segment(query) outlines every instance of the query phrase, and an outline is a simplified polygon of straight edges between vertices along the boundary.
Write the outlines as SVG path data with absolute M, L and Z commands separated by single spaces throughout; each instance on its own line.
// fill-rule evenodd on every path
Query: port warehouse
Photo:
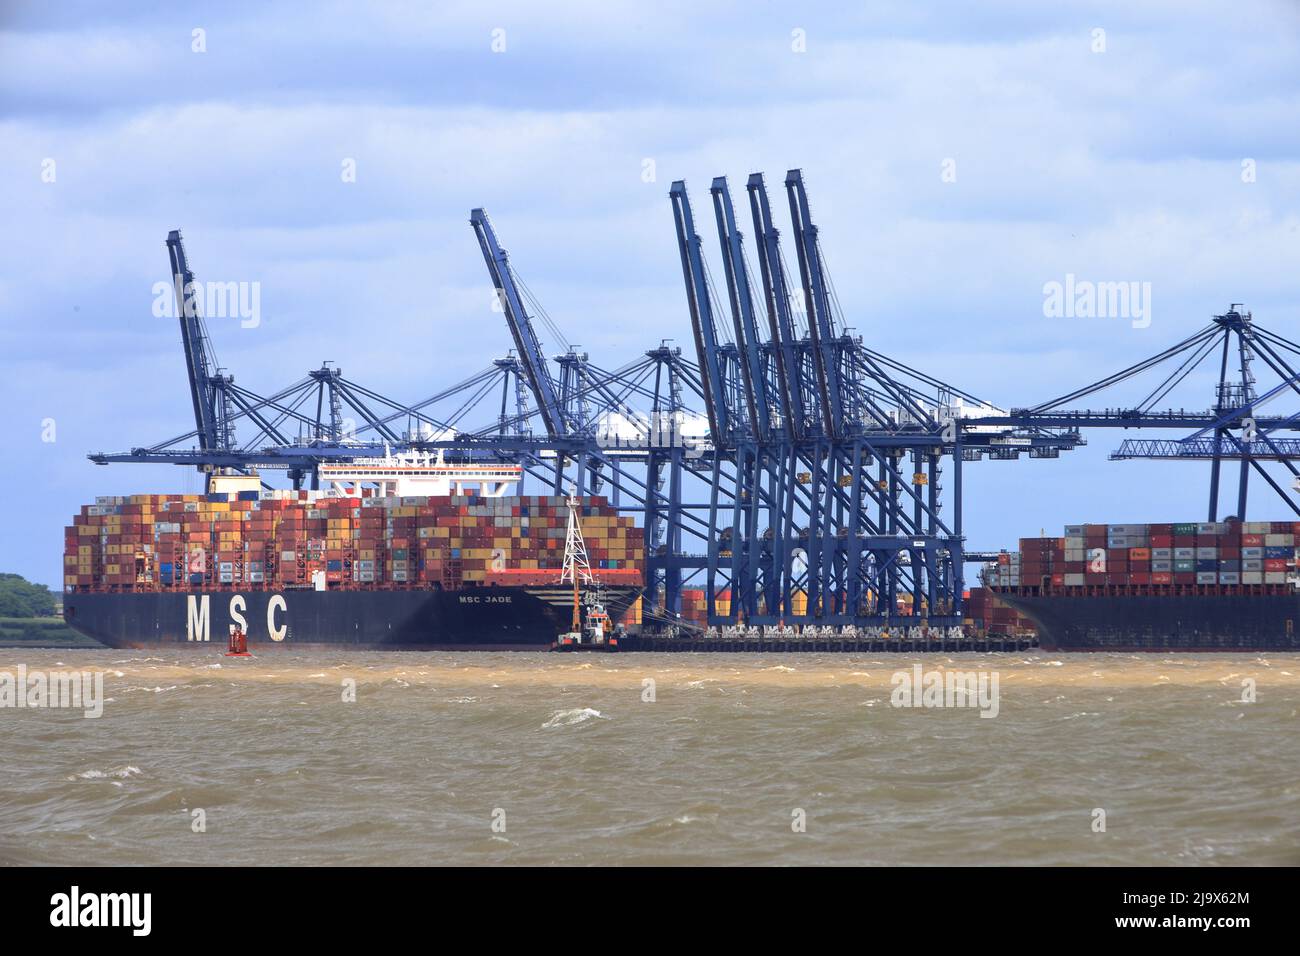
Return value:
M 159 462 L 248 475 L 283 470 L 295 487 L 316 482 L 322 466 L 394 450 L 444 451 L 458 461 L 507 461 L 557 495 L 571 488 L 635 519 L 643 543 L 645 594 L 661 621 L 701 615 L 716 626 L 891 628 L 919 622 L 942 628 L 979 620 L 1015 627 L 995 599 L 965 585 L 966 550 L 962 522 L 962 470 L 973 462 L 1055 458 L 1082 443 L 1081 429 L 1142 428 L 1191 430 L 1187 438 L 1125 443 L 1113 457 L 1209 461 L 1211 468 L 1209 521 L 1216 520 L 1222 464 L 1241 462 L 1236 512 L 1244 517 L 1248 476 L 1280 490 L 1261 463 L 1300 459 L 1294 414 L 1265 414 L 1267 402 L 1296 388 L 1297 376 L 1280 356 L 1300 354 L 1300 347 L 1255 325 L 1252 316 L 1237 305 L 1159 355 L 1047 402 L 1007 410 L 879 353 L 849 332 L 827 268 L 800 170 L 790 170 L 784 182 L 796 268 L 788 267 L 762 174 L 745 183 L 758 268 L 752 268 L 725 177 L 714 178 L 709 192 L 724 269 L 709 270 L 684 181 L 673 182 L 670 197 L 694 354 L 664 344 L 611 371 L 571 345 L 519 278 L 482 209 L 469 217 L 515 350 L 492 366 L 416 405 L 389 399 L 325 365 L 269 397 L 253 393 L 220 371 L 201 315 L 184 292 L 193 279 L 178 231 L 167 237 L 196 428 L 172 442 L 89 456 L 97 463 Z M 1163 398 L 1221 344 L 1223 355 L 1239 355 L 1239 369 L 1224 361 L 1213 406 L 1192 411 L 1157 408 L 1152 399 L 1095 411 L 1079 404 L 1118 384 L 1172 371 L 1151 395 Z M 1282 380 L 1275 388 L 1255 387 L 1254 359 L 1262 359 Z M 535 322 L 545 322 L 561 352 L 548 360 Z M 1247 414 L 1260 443 L 1241 441 Z M 489 412 L 476 422 L 464 417 L 478 402 Z M 340 423 L 348 416 L 363 424 L 346 437 Z

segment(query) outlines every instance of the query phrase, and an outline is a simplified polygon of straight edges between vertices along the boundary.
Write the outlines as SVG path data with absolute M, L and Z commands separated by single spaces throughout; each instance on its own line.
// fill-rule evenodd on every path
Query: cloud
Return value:
M 166 231 L 181 227 L 200 280 L 260 282 L 264 320 L 257 330 L 213 322 L 215 351 L 240 384 L 265 393 L 331 358 L 354 379 L 402 400 L 424 397 L 501 357 L 511 346 L 467 219 L 470 207 L 486 206 L 517 269 L 569 339 L 611 369 L 667 338 L 691 348 L 667 186 L 687 178 L 699 221 L 709 224 L 708 181 L 725 172 L 737 192 L 750 172 L 764 169 L 782 222 L 784 170 L 802 167 L 846 322 L 873 347 L 1003 404 L 1028 404 L 1100 376 L 1187 335 L 1234 300 L 1280 331 L 1300 317 L 1300 208 L 1299 30 L 1294 7 L 1281 3 L 1226 10 L 1211 3 L 929 5 L 899 2 L 856 8 L 728 5 L 328 4 L 309 20 L 272 4 L 231 3 L 197 17 L 172 5 L 17 4 L 0 21 L 0 341 L 7 455 L 0 480 L 51 490 L 4 515 L 16 570 L 57 583 L 60 527 L 79 504 L 109 491 L 178 488 L 190 477 L 177 468 L 90 468 L 85 452 L 150 443 L 187 430 L 188 406 L 175 322 L 152 317 L 153 284 L 166 277 Z M 1063 522 L 1191 516 L 1203 512 L 1201 483 L 1159 466 L 1104 463 L 1113 436 L 1097 433 L 1090 448 L 1057 462 L 984 465 L 966 470 L 967 525 L 974 547 L 992 547 Z M 1155 313 L 1150 329 L 1043 318 L 1042 285 L 1065 276 L 1152 282 Z M 40 443 L 39 420 L 53 414 L 62 424 L 55 445 Z M 711 230 L 703 230 L 716 277 L 722 275 Z M 191 53 L 193 29 L 204 29 L 207 53 Z M 793 29 L 805 30 L 807 53 L 791 50 Z M 493 29 L 505 29 L 506 52 L 492 53 Z M 44 160 L 56 161 L 57 181 L 42 182 Z M 1096 28 L 1105 29 L 1106 52 L 1092 52 Z M 356 183 L 340 178 L 347 159 L 356 161 Z M 1255 161 L 1256 181 L 1242 182 L 1245 159 Z M 1144 476 L 1118 497 L 1113 482 Z

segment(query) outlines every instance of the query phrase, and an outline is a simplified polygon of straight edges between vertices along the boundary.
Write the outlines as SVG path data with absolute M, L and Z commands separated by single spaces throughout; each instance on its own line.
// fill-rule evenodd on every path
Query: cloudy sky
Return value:
M 1300 336 L 1300 4 L 1280 2 L 1004 3 L 717 4 L 323 3 L 309 16 L 277 4 L 233 3 L 194 13 L 181 4 L 7 3 L 0 11 L 0 428 L 0 569 L 59 584 L 62 525 L 95 495 L 198 489 L 193 473 L 169 466 L 91 466 L 85 453 L 154 443 L 192 428 L 176 321 L 153 316 L 154 284 L 167 277 L 166 233 L 181 227 L 199 279 L 261 283 L 261 325 L 210 322 L 216 352 L 241 385 L 267 393 L 329 358 L 359 382 L 412 401 L 484 367 L 511 347 L 467 218 L 472 206 L 486 206 L 518 270 L 569 338 L 611 368 L 667 338 L 690 342 L 667 189 L 684 177 L 701 212 L 711 178 L 802 169 L 847 323 L 871 346 L 1006 406 L 1032 404 L 1099 378 L 1194 332 L 1233 301 L 1288 338 Z M 1195 520 L 1206 510 L 1206 466 L 1105 461 L 1124 434 L 1092 431 L 1088 447 L 1056 461 L 986 462 L 966 470 L 968 545 L 987 549 L 1079 521 Z M 1151 321 L 1045 317 L 1043 285 L 1065 278 L 1151 283 Z M 1208 381 L 1200 379 L 1173 404 L 1206 407 Z M 1282 505 L 1257 490 L 1253 518 L 1282 517 Z

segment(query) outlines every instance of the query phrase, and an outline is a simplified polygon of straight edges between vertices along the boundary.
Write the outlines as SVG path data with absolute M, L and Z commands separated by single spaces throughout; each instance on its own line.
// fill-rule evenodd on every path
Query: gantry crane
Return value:
M 1111 377 L 1037 406 L 1004 410 L 879 352 L 849 333 L 838 305 L 802 173 L 795 169 L 784 179 L 798 275 L 788 268 L 762 173 L 749 175 L 746 187 L 757 267 L 752 269 L 726 177 L 712 179 L 710 193 L 723 268 L 716 286 L 683 180 L 669 189 L 694 355 L 666 341 L 614 369 L 602 368 L 569 344 L 520 280 L 483 209 L 472 210 L 471 221 L 514 346 L 512 354 L 412 405 L 353 382 L 329 362 L 265 398 L 243 388 L 217 367 L 191 288 L 194 281 L 178 231 L 168 236 L 195 421 L 195 430 L 149 447 L 91 456 L 95 462 L 162 461 L 212 469 L 286 469 L 295 486 L 314 477 L 320 464 L 408 450 L 442 450 L 450 460 L 512 460 L 554 493 L 607 494 L 615 507 L 640 519 L 647 549 L 646 588 L 662 620 L 673 620 L 687 583 L 705 588 L 711 624 L 889 626 L 921 619 L 938 626 L 960 623 L 965 553 L 962 525 L 962 468 L 978 459 L 1052 458 L 1083 443 L 1083 428 L 1192 428 L 1184 439 L 1143 444 L 1128 440 L 1113 457 L 1205 458 L 1212 462 L 1210 515 L 1214 517 L 1223 463 L 1241 461 L 1238 509 L 1244 516 L 1246 477 L 1252 469 L 1280 492 L 1260 463 L 1280 460 L 1295 475 L 1300 442 L 1277 433 L 1296 429 L 1300 416 L 1260 414 L 1261 407 L 1300 387 L 1290 362 L 1300 346 L 1260 329 L 1236 306 L 1193 337 Z M 1156 411 L 1171 390 L 1211 353 L 1221 360 L 1214 406 L 1198 411 Z M 1101 411 L 1073 408 L 1079 400 L 1167 364 L 1175 366 L 1139 403 Z M 533 322 L 540 315 L 561 345 L 552 371 Z M 1261 393 L 1253 377 L 1256 357 L 1283 379 Z M 914 614 L 899 614 L 905 595 Z M 952 484 L 945 509 L 942 482 Z

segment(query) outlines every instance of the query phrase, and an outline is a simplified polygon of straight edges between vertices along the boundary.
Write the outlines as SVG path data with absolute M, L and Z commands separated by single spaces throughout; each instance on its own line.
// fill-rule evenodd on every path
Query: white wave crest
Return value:
M 542 729 L 578 724 L 593 719 L 611 719 L 592 708 L 578 708 L 570 710 L 557 711 L 542 725 Z

